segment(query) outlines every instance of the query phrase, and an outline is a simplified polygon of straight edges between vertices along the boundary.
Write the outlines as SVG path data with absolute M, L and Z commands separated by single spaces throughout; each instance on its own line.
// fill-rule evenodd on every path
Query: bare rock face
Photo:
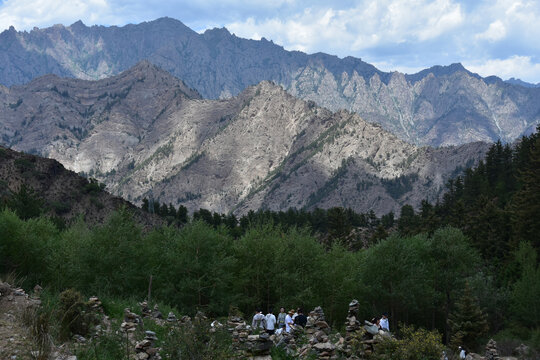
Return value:
M 65 79 L 50 75 L 35 80 L 27 85 L 1 89 L 0 97 L 0 138 L 3 144 L 22 151 L 44 155 L 58 160 L 68 169 L 91 176 L 106 184 L 109 191 L 137 203 L 150 196 L 162 202 L 185 205 L 191 210 L 202 207 L 214 211 L 244 213 L 252 209 L 266 208 L 274 210 L 342 206 L 361 211 L 375 210 L 377 214 L 398 210 L 405 203 L 418 205 L 422 199 L 435 200 L 443 191 L 448 178 L 457 174 L 463 166 L 472 165 L 486 153 L 487 143 L 477 143 L 436 149 L 411 145 L 348 111 L 333 112 L 292 96 L 281 87 L 266 81 L 247 89 L 236 97 L 224 100 L 203 100 L 198 93 L 168 73 L 147 62 L 142 62 L 125 72 L 113 77 L 96 81 Z
M 281 85 L 290 93 L 305 100 L 313 100 L 319 105 L 334 111 L 343 109 L 357 113 L 367 121 L 380 124 L 401 139 L 420 145 L 456 145 L 479 141 L 512 141 L 524 133 L 532 132 L 540 121 L 540 87 L 525 86 L 518 82 L 505 82 L 495 77 L 483 78 L 466 70 L 461 64 L 433 67 L 412 75 L 383 72 L 357 58 L 350 57 L 342 58 L 321 53 L 309 55 L 296 51 L 291 52 L 265 39 L 258 41 L 242 39 L 224 29 L 211 29 L 200 35 L 175 19 L 163 18 L 154 21 L 120 27 L 86 26 L 80 21 L 66 27 L 61 25 L 19 33 L 13 28 L 0 33 L 0 55 L 3 60 L 0 69 L 0 83 L 6 86 L 26 83 L 41 75 L 52 74 L 90 80 L 102 79 L 125 71 L 140 61 L 146 59 L 185 81 L 192 88 L 197 89 L 206 99 L 229 98 L 264 80 L 269 80 Z

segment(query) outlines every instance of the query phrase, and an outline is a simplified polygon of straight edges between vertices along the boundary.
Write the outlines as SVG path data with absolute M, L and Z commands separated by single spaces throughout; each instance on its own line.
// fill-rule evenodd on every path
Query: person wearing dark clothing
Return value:
M 303 310 L 302 309 L 298 309 L 298 314 L 295 318 L 294 320 L 294 324 L 297 325 L 304 327 L 306 326 L 307 321 L 307 317 L 303 314 Z

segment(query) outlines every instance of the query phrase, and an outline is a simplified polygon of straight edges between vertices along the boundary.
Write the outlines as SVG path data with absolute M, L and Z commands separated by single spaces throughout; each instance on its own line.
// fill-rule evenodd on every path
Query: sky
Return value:
M 198 32 L 215 27 L 225 27 L 239 37 L 257 39 L 264 37 L 289 50 L 300 50 L 308 53 L 323 52 L 343 57 L 350 56 L 359 57 L 385 71 L 397 71 L 412 73 L 431 66 L 461 62 L 466 68 L 483 76 L 496 75 L 504 79 L 515 77 L 533 83 L 540 83 L 540 0 L 344 0 L 340 1 L 304 0 L 199 0 L 195 1 L 153 0 L 4 0 L 0 0 L 0 30 L 13 26 L 18 30 L 28 30 L 60 24 L 69 25 L 81 19 L 86 25 L 122 25 L 152 20 L 165 16 L 177 19 Z

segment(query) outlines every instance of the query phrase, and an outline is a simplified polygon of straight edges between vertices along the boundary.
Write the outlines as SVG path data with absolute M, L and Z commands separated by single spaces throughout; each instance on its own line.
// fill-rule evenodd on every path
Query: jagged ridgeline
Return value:
M 436 66 L 411 75 L 383 72 L 358 58 L 348 57 L 342 59 L 323 53 L 309 55 L 296 51 L 288 51 L 264 38 L 259 41 L 241 39 L 223 29 L 208 30 L 200 35 L 175 19 L 163 18 L 157 20 L 123 27 L 86 26 L 80 21 L 66 27 L 61 25 L 19 33 L 13 27 L 0 34 L 0 43 L 5 44 L 0 50 L 4 65 L 0 70 L 0 83 L 7 86 L 24 84 L 39 76 L 50 74 L 75 77 L 88 80 L 105 78 L 119 73 L 146 59 L 185 81 L 205 97 L 213 99 L 238 95 L 248 87 L 265 80 L 272 80 L 297 97 L 313 101 L 333 111 L 344 109 L 356 112 L 368 121 L 378 123 L 402 139 L 418 144 L 438 145 L 461 144 L 476 141 L 494 142 L 499 139 L 510 142 L 524 133 L 531 133 L 539 122 L 540 98 L 540 87 L 527 87 L 517 81 L 505 82 L 495 77 L 483 78 L 466 70 L 462 65 Z M 17 105 L 17 98 L 11 104 Z
M 410 145 L 357 115 L 346 111 L 333 112 L 292 96 L 271 82 L 262 82 L 227 100 L 204 100 L 180 80 L 148 62 L 142 62 L 120 75 L 97 81 L 65 79 L 50 75 L 37 79 L 26 85 L 0 91 L 0 136 L 4 144 L 18 150 L 39 154 L 56 159 L 69 169 L 104 182 L 112 193 L 139 204 L 144 197 L 157 199 L 160 203 L 186 206 L 190 211 L 203 208 L 222 213 L 233 212 L 239 214 L 262 208 L 273 210 L 327 208 L 340 206 L 362 212 L 373 210 L 379 215 L 398 210 L 405 202 L 417 207 L 422 199 L 436 200 L 442 193 L 447 179 L 482 158 L 488 146 L 482 143 L 435 149 Z

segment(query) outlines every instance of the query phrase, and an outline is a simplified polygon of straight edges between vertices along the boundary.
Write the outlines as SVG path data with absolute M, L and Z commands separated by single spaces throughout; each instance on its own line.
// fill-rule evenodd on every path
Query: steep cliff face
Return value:
M 373 209 L 379 214 L 398 209 L 404 203 L 418 204 L 424 198 L 434 199 L 443 191 L 445 181 L 465 164 L 472 164 L 484 155 L 487 145 L 482 143 L 437 149 L 417 147 L 400 140 L 377 125 L 365 122 L 359 115 L 344 111 L 334 113 L 318 106 L 313 102 L 300 100 L 287 93 L 282 87 L 266 81 L 247 89 L 238 96 L 224 100 L 205 100 L 179 80 L 148 62 L 142 62 L 120 75 L 97 81 L 65 79 L 50 75 L 35 80 L 27 85 L 1 89 L 0 97 L 0 134 L 3 143 L 18 150 L 45 155 L 56 159 L 69 169 L 90 175 L 107 184 L 109 190 L 129 200 L 139 201 L 146 196 L 152 196 L 162 202 L 185 205 L 192 210 L 202 207 L 217 211 L 243 213 L 251 209 L 267 208 L 276 209 L 345 206 L 361 211 Z
M 153 21 L 121 27 L 85 26 L 81 21 L 66 27 L 61 25 L 19 33 L 12 28 L 0 34 L 0 83 L 7 86 L 29 82 L 36 77 L 50 73 L 89 80 L 102 79 L 119 73 L 146 59 L 185 81 L 188 86 L 195 89 L 207 99 L 228 98 L 264 80 L 270 80 L 281 85 L 293 95 L 316 103 L 333 111 L 343 109 L 359 113 L 367 121 L 380 124 L 401 139 L 421 145 L 433 146 L 459 144 L 475 141 L 512 141 L 522 134 L 532 131 L 540 121 L 540 88 L 504 82 L 496 77 L 483 78 L 466 70 L 459 64 L 436 66 L 413 75 L 383 72 L 357 58 L 350 57 L 342 58 L 320 53 L 309 55 L 295 51 L 288 51 L 266 39 L 258 41 L 241 39 L 223 29 L 214 29 L 198 34 L 175 19 L 164 18 Z

